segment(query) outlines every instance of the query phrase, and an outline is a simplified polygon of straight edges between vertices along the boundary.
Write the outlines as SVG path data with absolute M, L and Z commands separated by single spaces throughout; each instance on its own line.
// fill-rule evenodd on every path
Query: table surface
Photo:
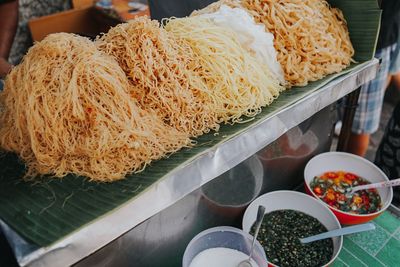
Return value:
M 333 266 L 335 267 L 339 267 L 352 266 L 350 267 L 367 266 L 380 267 L 387 266 L 389 267 L 400 266 L 400 219 L 389 211 L 387 211 L 372 222 L 376 225 L 376 230 L 350 235 L 344 238 L 343 248 Z

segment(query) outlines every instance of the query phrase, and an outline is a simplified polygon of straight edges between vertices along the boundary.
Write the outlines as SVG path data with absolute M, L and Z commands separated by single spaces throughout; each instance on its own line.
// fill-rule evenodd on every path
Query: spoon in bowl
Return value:
M 364 224 L 356 225 L 333 230 L 323 233 L 300 239 L 300 242 L 304 244 L 324 239 L 334 237 L 350 234 L 366 231 L 373 230 L 375 229 L 375 225 L 372 223 L 366 223 Z
M 253 265 L 251 263 L 251 259 L 254 248 L 255 242 L 258 235 L 261 224 L 265 213 L 265 207 L 261 205 L 258 206 L 257 216 L 255 224 L 255 232 L 253 238 L 252 245 L 250 251 L 249 258 L 240 262 L 237 267 L 253 267 Z
M 346 195 L 351 195 L 355 192 L 357 191 L 370 189 L 375 188 L 392 187 L 396 186 L 400 186 L 400 178 L 396 179 L 383 182 L 369 184 L 352 187 L 347 188 L 346 191 Z

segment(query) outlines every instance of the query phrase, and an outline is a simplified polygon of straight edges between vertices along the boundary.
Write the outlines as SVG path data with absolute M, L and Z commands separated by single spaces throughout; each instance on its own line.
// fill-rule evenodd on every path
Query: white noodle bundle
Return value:
M 196 16 L 186 18 L 172 19 L 167 22 L 165 29 L 183 42 L 186 42 L 193 50 L 195 54 L 195 60 L 191 66 L 192 76 L 201 78 L 206 86 L 202 91 L 205 102 L 212 106 L 221 122 L 236 122 L 241 121 L 240 117 L 244 115 L 249 117 L 253 117 L 261 111 L 261 107 L 268 105 L 275 99 L 284 88 L 279 85 L 279 81 L 272 75 L 267 66 L 258 61 L 252 54 L 242 47 L 235 32 L 226 27 L 217 26 L 209 19 Z
M 149 110 L 155 110 L 164 121 L 173 127 L 191 136 L 197 136 L 207 132 L 211 129 L 217 130 L 219 126 L 215 112 L 199 95 L 204 88 L 202 80 L 192 76 L 188 69 L 195 56 L 190 47 L 176 41 L 174 37 L 159 26 L 158 22 L 142 16 L 127 23 L 117 25 L 96 41 L 99 49 L 114 57 L 126 74 L 133 87 L 132 95 L 138 100 L 142 108 Z
M 129 82 L 115 60 L 99 51 L 94 44 L 86 38 L 68 34 L 52 34 L 33 46 L 24 58 L 22 63 L 14 68 L 6 80 L 4 90 L 0 96 L 2 107 L 0 118 L 0 144 L 3 149 L 15 152 L 25 161 L 28 168 L 27 176 L 31 177 L 38 174 L 48 174 L 61 177 L 69 173 L 85 176 L 96 181 L 113 181 L 123 178 L 127 173 L 140 171 L 152 160 L 160 158 L 179 149 L 190 142 L 186 136 L 163 124 L 156 115 L 141 110 L 129 94 Z
M 285 85 L 284 74 L 279 62 L 277 60 L 277 53 L 274 47 L 274 42 L 273 44 L 274 37 L 272 34 L 265 31 L 265 26 L 259 23 L 255 23 L 253 17 L 241 8 L 232 8 L 226 5 L 221 5 L 220 9 L 215 12 L 199 15 L 199 16 L 211 19 L 216 25 L 229 28 L 236 33 L 239 41 L 242 46 L 264 64 L 267 65 L 274 77 L 278 79 L 281 85 Z

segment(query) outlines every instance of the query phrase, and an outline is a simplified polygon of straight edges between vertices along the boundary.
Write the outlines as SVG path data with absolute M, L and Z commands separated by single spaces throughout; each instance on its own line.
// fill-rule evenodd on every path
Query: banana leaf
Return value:
M 218 135 L 211 133 L 198 137 L 196 146 L 188 149 L 184 149 L 172 155 L 168 158 L 154 162 L 141 173 L 127 176 L 124 180 L 109 184 L 104 184 L 87 181 L 84 177 L 78 177 L 70 175 L 62 179 L 44 179 L 34 182 L 26 182 L 21 179 L 25 170 L 24 164 L 13 154 L 2 154 L 0 160 L 0 218 L 28 242 L 44 247 L 48 246 L 89 224 L 97 219 L 110 213 L 115 209 L 139 195 L 175 168 L 190 161 L 199 154 L 231 138 L 248 130 L 253 125 L 272 116 L 284 108 L 289 106 L 322 87 L 330 81 L 353 70 L 360 64 L 371 59 L 374 54 L 381 12 L 378 8 L 374 0 L 335 0 L 329 2 L 342 9 L 348 22 L 351 38 L 356 51 L 355 59 L 359 62 L 354 64 L 341 73 L 328 76 L 321 80 L 300 88 L 293 88 L 285 92 L 269 106 L 265 108 L 254 120 L 246 123 L 222 126 Z M 181 179 L 190 179 L 190 177 L 184 177 Z

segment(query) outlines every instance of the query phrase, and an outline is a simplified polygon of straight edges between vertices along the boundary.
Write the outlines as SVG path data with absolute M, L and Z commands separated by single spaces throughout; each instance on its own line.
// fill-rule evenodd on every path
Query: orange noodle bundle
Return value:
M 198 136 L 212 129 L 217 130 L 219 126 L 215 112 L 199 95 L 203 94 L 204 86 L 201 79 L 191 76 L 187 69 L 195 57 L 190 47 L 176 41 L 172 35 L 161 28 L 158 22 L 142 16 L 127 23 L 118 25 L 97 40 L 98 48 L 116 59 L 133 86 L 132 94 L 145 110 L 155 110 L 159 116 L 168 124 L 178 130 L 193 136 Z
M 347 24 L 342 13 L 339 9 L 333 8 L 324 0 L 242 0 L 241 3 L 254 16 L 256 21 L 265 24 L 267 30 L 275 35 L 274 45 L 278 53 L 278 61 L 280 62 L 285 74 L 285 78 L 291 85 L 302 86 L 306 85 L 310 81 L 314 81 L 322 78 L 326 75 L 339 72 L 345 68 L 351 63 L 354 52 L 349 36 Z
M 147 112 L 139 108 L 135 100 L 130 97 L 128 80 L 116 61 L 96 48 L 95 44 L 86 38 L 70 34 L 61 33 L 50 35 L 29 50 L 22 63 L 13 69 L 6 79 L 4 91 L 0 95 L 1 106 L 0 123 L 0 144 L 3 149 L 15 152 L 25 161 L 28 168 L 27 177 L 48 174 L 61 177 L 69 173 L 85 176 L 92 180 L 109 182 L 123 178 L 128 173 L 141 171 L 152 160 L 160 158 L 181 148 L 189 142 L 188 137 L 165 125 L 155 114 Z
M 258 61 L 256 57 L 242 46 L 236 33 L 228 27 L 218 26 L 210 19 L 199 16 L 173 19 L 166 21 L 165 29 L 182 42 L 185 42 L 193 51 L 195 55 L 194 60 L 190 67 L 193 77 L 198 77 L 202 79 L 205 85 L 203 91 L 208 93 L 201 96 L 208 99 L 205 102 L 215 110 L 220 122 L 239 122 L 243 116 L 253 117 L 261 111 L 261 107 L 268 105 L 276 98 L 283 89 L 278 80 L 272 75 L 267 66 Z

